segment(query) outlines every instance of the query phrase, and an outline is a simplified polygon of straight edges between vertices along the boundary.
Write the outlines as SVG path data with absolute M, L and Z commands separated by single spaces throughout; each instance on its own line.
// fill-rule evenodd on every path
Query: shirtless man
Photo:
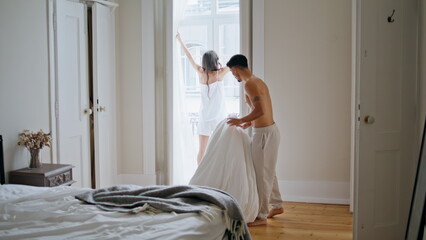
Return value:
M 247 224 L 250 226 L 258 226 L 267 224 L 267 219 L 284 212 L 275 171 L 279 144 L 280 140 L 280 133 L 273 119 L 273 113 L 271 100 L 268 88 L 264 81 L 254 75 L 248 67 L 247 58 L 241 54 L 232 56 L 227 65 L 238 82 L 245 81 L 246 102 L 251 107 L 251 112 L 247 115 L 241 118 L 229 118 L 227 122 L 229 125 L 233 125 L 241 127 L 245 129 L 253 125 L 252 148 L 252 155 L 256 176 L 257 188 L 259 196 L 259 212 L 255 221 Z M 268 208 L 271 204 L 271 209 Z

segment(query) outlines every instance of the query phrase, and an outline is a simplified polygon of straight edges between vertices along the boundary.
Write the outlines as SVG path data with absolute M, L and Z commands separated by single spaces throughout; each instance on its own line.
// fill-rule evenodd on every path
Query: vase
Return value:
M 42 164 L 40 160 L 40 149 L 29 149 L 31 157 L 30 160 L 29 168 L 33 169 L 34 168 L 40 168 Z

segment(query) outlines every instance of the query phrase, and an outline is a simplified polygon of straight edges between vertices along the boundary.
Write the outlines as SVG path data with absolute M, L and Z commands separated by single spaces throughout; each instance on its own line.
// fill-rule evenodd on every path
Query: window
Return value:
M 223 13 L 227 13 L 234 14 L 239 12 L 239 1 L 237 0 L 217 0 L 217 12 L 222 14 Z
M 211 12 L 212 0 L 188 0 L 187 2 L 187 6 L 185 10 L 185 16 L 189 16 L 206 15 L 211 15 L 212 11 Z

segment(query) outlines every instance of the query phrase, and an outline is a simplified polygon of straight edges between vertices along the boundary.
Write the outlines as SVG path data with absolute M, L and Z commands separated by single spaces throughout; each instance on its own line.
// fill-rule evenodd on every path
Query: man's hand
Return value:
M 251 122 L 247 122 L 239 126 L 242 127 L 240 128 L 246 129 L 252 125 L 252 123 Z
M 241 125 L 243 122 L 241 119 L 237 118 L 228 118 L 227 124 L 229 124 L 231 126 L 237 126 L 241 127 Z

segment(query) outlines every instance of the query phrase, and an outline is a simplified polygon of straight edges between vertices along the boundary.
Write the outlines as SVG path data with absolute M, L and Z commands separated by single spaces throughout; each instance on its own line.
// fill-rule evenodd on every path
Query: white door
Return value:
M 88 55 L 87 48 L 86 23 L 86 11 L 85 4 L 63 0 L 57 0 L 55 11 L 56 16 L 55 37 L 56 58 L 57 114 L 58 163 L 74 165 L 73 172 L 73 179 L 77 182 L 72 186 L 81 187 L 91 187 L 90 173 L 89 124 L 90 119 L 87 113 L 89 106 L 88 73 L 87 62 Z
M 116 184 L 117 169 L 116 132 L 116 106 L 115 101 L 116 97 L 115 72 L 115 53 L 114 8 L 95 3 L 92 7 L 93 53 L 93 70 L 94 108 L 95 134 L 95 156 L 96 188 L 107 187 Z
M 359 11 L 357 15 L 360 19 L 358 58 L 359 60 L 358 70 L 360 114 L 359 137 L 359 153 L 355 176 L 356 176 L 354 234 L 354 239 L 367 240 L 399 240 L 404 238 L 413 186 L 413 182 L 417 158 L 418 135 L 417 124 L 416 56 L 417 50 L 417 0 L 358 0 Z

